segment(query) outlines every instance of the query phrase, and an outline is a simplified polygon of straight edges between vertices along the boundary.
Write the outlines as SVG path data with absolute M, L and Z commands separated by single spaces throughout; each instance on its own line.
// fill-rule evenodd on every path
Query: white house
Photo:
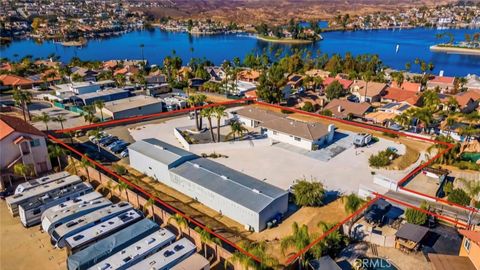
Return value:
M 28 123 L 19 118 L 5 115 L 0 115 L 0 147 L 1 151 L 0 166 L 1 172 L 0 189 L 3 189 L 5 180 L 10 181 L 13 174 L 13 168 L 16 163 L 22 163 L 26 165 L 31 165 L 36 174 L 51 170 L 52 167 L 50 161 L 47 148 L 46 139 L 45 140 L 46 135 Z
M 263 130 L 272 141 L 284 142 L 308 150 L 315 150 L 324 145 L 332 142 L 335 134 L 335 125 L 329 125 L 328 126 L 318 123 L 311 123 L 293 120 L 286 117 L 286 115 L 258 108 L 259 107 L 248 106 L 234 112 L 232 116 L 246 126 L 252 128 L 262 128 Z

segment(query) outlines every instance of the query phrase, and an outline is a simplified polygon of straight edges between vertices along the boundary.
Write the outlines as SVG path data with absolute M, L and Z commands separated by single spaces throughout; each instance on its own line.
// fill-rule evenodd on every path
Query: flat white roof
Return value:
M 107 89 L 94 92 L 78 95 L 75 97 L 82 99 L 87 99 L 96 97 L 100 97 L 107 96 L 112 94 L 123 93 L 128 93 L 128 91 L 120 88 L 110 88 L 112 89 Z
M 156 104 L 161 104 L 162 102 L 161 100 L 150 96 L 142 95 L 139 95 L 127 98 L 108 102 L 105 103 L 105 109 L 111 112 L 118 112 L 135 108 Z
M 206 259 L 201 255 L 197 253 L 196 253 L 184 260 L 178 264 L 171 268 L 171 270 L 201 270 L 208 266 L 209 266 L 209 261 Z
M 42 177 L 19 184 L 16 189 L 15 192 L 17 194 L 38 186 L 41 185 L 49 183 L 59 179 L 64 178 L 71 175 L 67 172 L 59 172 Z

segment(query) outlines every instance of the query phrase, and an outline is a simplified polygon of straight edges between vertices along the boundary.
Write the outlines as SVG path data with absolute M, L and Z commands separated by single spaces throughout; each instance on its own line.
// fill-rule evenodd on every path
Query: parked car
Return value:
M 97 143 L 97 139 L 98 140 L 105 137 L 109 135 L 109 134 L 103 132 L 102 131 L 99 135 L 100 138 L 96 138 L 98 137 L 91 135 L 93 136 L 89 136 L 89 140 L 93 143 Z
M 125 150 L 129 144 L 129 143 L 124 142 L 122 143 L 121 143 L 111 149 L 111 151 L 117 154 Z
M 120 155 L 123 159 L 124 158 L 129 156 L 128 148 L 124 150 L 120 153 Z
M 112 143 L 119 140 L 118 137 L 114 136 L 111 137 L 106 140 L 102 142 L 99 143 L 103 146 L 111 145 L 110 144 Z
M 120 140 L 118 140 L 108 145 L 107 147 L 109 150 L 113 150 L 111 149 L 122 143 L 124 143 L 124 141 Z
M 108 135 L 98 140 L 98 144 L 99 142 L 102 146 L 103 142 L 104 142 L 112 137 L 112 135 Z

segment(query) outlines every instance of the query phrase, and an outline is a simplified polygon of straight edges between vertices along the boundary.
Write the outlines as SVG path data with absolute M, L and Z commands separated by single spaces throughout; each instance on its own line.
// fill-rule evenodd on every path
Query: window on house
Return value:
M 470 250 L 470 239 L 465 239 L 464 243 L 464 247 L 468 253 Z
M 301 138 L 299 137 L 294 137 L 294 140 L 297 141 L 301 141 Z
M 31 141 L 30 142 L 31 147 L 36 147 L 40 145 L 40 141 L 39 139 L 35 139 Z

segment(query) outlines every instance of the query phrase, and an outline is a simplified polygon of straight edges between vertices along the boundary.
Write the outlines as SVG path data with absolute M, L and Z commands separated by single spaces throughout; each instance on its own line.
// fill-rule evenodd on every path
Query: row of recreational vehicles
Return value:
M 99 270 L 122 269 L 149 269 L 162 270 L 171 269 L 182 270 L 187 269 L 210 270 L 209 262 L 196 252 L 197 246 L 186 238 L 177 239 L 175 235 L 144 216 L 142 212 L 126 202 L 113 203 L 94 190 L 90 184 L 84 182 L 77 176 L 71 175 L 65 172 L 61 172 L 20 184 L 13 195 L 5 199 L 10 212 L 14 216 L 19 216 L 22 223 L 26 228 L 40 223 L 42 230 L 50 236 L 52 245 L 58 248 L 65 248 L 68 254 L 67 269 L 72 270 L 92 269 Z

